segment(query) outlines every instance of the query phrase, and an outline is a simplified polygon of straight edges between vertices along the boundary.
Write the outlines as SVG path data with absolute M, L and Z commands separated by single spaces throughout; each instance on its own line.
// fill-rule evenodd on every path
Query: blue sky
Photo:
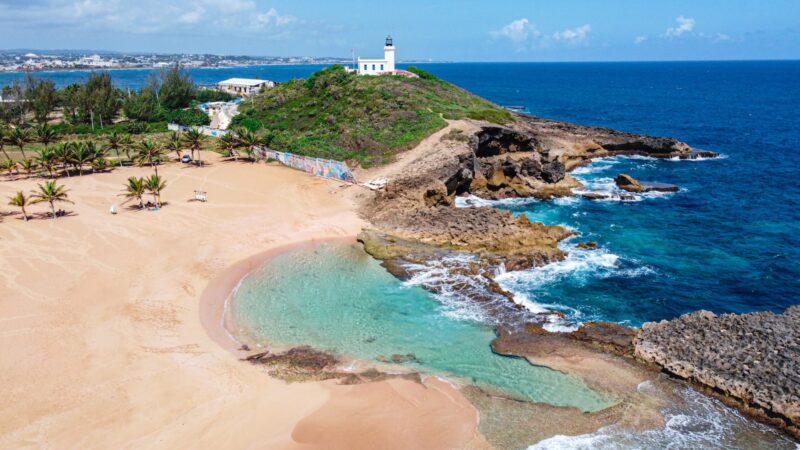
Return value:
M 333 1 L 285 0 L 0 0 L 0 48 L 74 49 L 296 56 L 349 56 L 352 48 L 362 57 L 378 56 L 386 33 L 394 35 L 399 58 L 462 61 L 585 61 L 734 59 L 800 59 L 800 0 L 707 0 L 645 1 L 623 0 L 496 0 L 492 2 L 473 0 Z

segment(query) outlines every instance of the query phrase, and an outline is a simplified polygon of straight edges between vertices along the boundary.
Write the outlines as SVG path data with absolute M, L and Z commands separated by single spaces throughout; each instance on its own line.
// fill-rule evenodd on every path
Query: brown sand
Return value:
M 39 447 L 76 448 L 250 448 L 310 448 L 324 446 L 333 438 L 348 448 L 465 447 L 474 436 L 477 414 L 458 390 L 436 380 L 423 385 L 400 379 L 354 386 L 338 386 L 333 382 L 288 384 L 268 377 L 260 368 L 238 361 L 226 339 L 215 311 L 232 280 L 254 262 L 252 255 L 292 243 L 322 238 L 353 236 L 363 225 L 345 194 L 354 189 L 278 166 L 220 161 L 207 154 L 213 165 L 200 169 L 173 163 L 158 169 L 169 184 L 162 197 L 170 204 L 158 212 L 126 210 L 113 217 L 107 212 L 128 176 L 150 174 L 150 168 L 125 168 L 110 173 L 62 179 L 76 205 L 63 206 L 75 215 L 54 220 L 38 219 L 25 223 L 16 215 L 0 217 L 0 347 L 0 448 Z M 5 199 L 16 190 L 30 191 L 39 180 L 0 181 L 0 212 L 11 212 Z M 209 203 L 189 202 L 197 188 L 208 192 Z M 228 278 L 214 283 L 201 305 L 199 298 L 211 281 L 221 275 Z M 46 206 L 36 204 L 28 212 L 45 212 Z

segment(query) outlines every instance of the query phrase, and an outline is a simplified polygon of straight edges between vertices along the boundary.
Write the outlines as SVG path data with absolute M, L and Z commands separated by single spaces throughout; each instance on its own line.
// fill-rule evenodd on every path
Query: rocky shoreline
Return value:
M 716 315 L 705 310 L 683 315 L 673 320 L 644 324 L 634 341 L 636 357 L 654 364 L 670 374 L 707 388 L 718 396 L 760 419 L 785 430 L 800 440 L 800 305 L 795 305 L 778 314 L 767 312 Z
M 409 278 L 408 263 L 417 264 L 452 253 L 471 255 L 471 263 L 456 265 L 451 269 L 483 279 L 483 292 L 467 289 L 465 295 L 484 304 L 493 316 L 501 310 L 522 310 L 521 306 L 492 279 L 497 270 L 520 270 L 558 261 L 566 256 L 557 243 L 573 234 L 567 229 L 532 222 L 493 208 L 455 208 L 455 196 L 471 195 L 490 200 L 533 197 L 542 199 L 569 195 L 581 184 L 568 173 L 598 157 L 625 155 L 686 159 L 718 157 L 714 152 L 696 150 L 674 139 L 652 137 L 519 115 L 515 124 L 506 128 L 471 121 L 444 134 L 433 150 L 416 158 L 363 206 L 363 214 L 375 227 L 358 236 L 367 251 L 398 277 Z M 498 353 L 529 358 L 532 363 L 540 363 L 580 375 L 582 367 L 563 363 L 579 354 L 608 369 L 626 367 L 619 375 L 620 379 L 657 369 L 715 392 L 724 401 L 755 417 L 785 430 L 797 439 L 800 414 L 798 335 L 800 312 L 796 307 L 779 316 L 766 313 L 738 316 L 731 315 L 716 317 L 704 312 L 634 329 L 615 324 L 588 323 L 571 333 L 550 333 L 541 327 L 543 315 L 524 313 L 509 322 L 505 315 L 491 348 Z M 676 186 L 641 182 L 621 173 L 616 184 L 630 193 L 679 190 Z M 621 386 L 599 384 L 597 388 L 613 392 Z M 424 286 L 434 292 L 440 287 Z M 790 334 L 778 337 L 779 330 Z

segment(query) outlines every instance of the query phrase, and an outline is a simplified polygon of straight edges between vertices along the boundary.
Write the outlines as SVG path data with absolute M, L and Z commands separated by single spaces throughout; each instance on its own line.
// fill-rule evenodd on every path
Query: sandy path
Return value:
M 109 173 L 62 180 L 76 204 L 66 206 L 75 216 L 24 223 L 16 215 L 0 218 L 0 386 L 0 447 L 110 448 L 277 448 L 318 447 L 333 430 L 363 430 L 363 423 L 373 423 L 374 432 L 351 442 L 350 448 L 376 448 L 376 444 L 422 442 L 454 448 L 463 447 L 474 433 L 476 413 L 456 390 L 441 382 L 430 388 L 399 379 L 359 386 L 337 386 L 330 382 L 288 385 L 265 375 L 260 368 L 243 363 L 208 337 L 200 322 L 198 300 L 207 285 L 228 266 L 274 247 L 314 238 L 354 235 L 363 226 L 338 184 L 281 167 L 217 161 L 202 170 L 173 163 L 159 168 L 169 185 L 162 198 L 171 203 L 159 212 L 123 210 L 114 217 L 107 212 L 127 176 L 150 174 L 149 168 L 126 168 Z M 35 180 L 0 182 L 0 211 L 10 211 L 6 199 L 13 191 L 33 189 Z M 435 438 L 425 439 L 433 428 L 416 416 L 447 410 L 457 411 L 438 423 Z M 208 191 L 209 203 L 187 202 L 196 188 Z M 392 441 L 392 430 L 399 426 L 410 439 Z M 415 408 L 391 407 L 412 400 Z M 29 211 L 46 211 L 39 204 Z

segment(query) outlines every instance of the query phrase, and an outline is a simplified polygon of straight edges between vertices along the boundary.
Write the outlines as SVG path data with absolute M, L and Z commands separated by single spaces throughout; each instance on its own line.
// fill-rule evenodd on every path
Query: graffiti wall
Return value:
M 307 172 L 316 176 L 331 178 L 350 183 L 356 183 L 355 177 L 345 163 L 340 161 L 316 158 L 297 155 L 291 153 L 281 152 L 261 147 L 254 149 L 257 156 L 264 159 L 271 159 L 276 160 L 287 166 Z

